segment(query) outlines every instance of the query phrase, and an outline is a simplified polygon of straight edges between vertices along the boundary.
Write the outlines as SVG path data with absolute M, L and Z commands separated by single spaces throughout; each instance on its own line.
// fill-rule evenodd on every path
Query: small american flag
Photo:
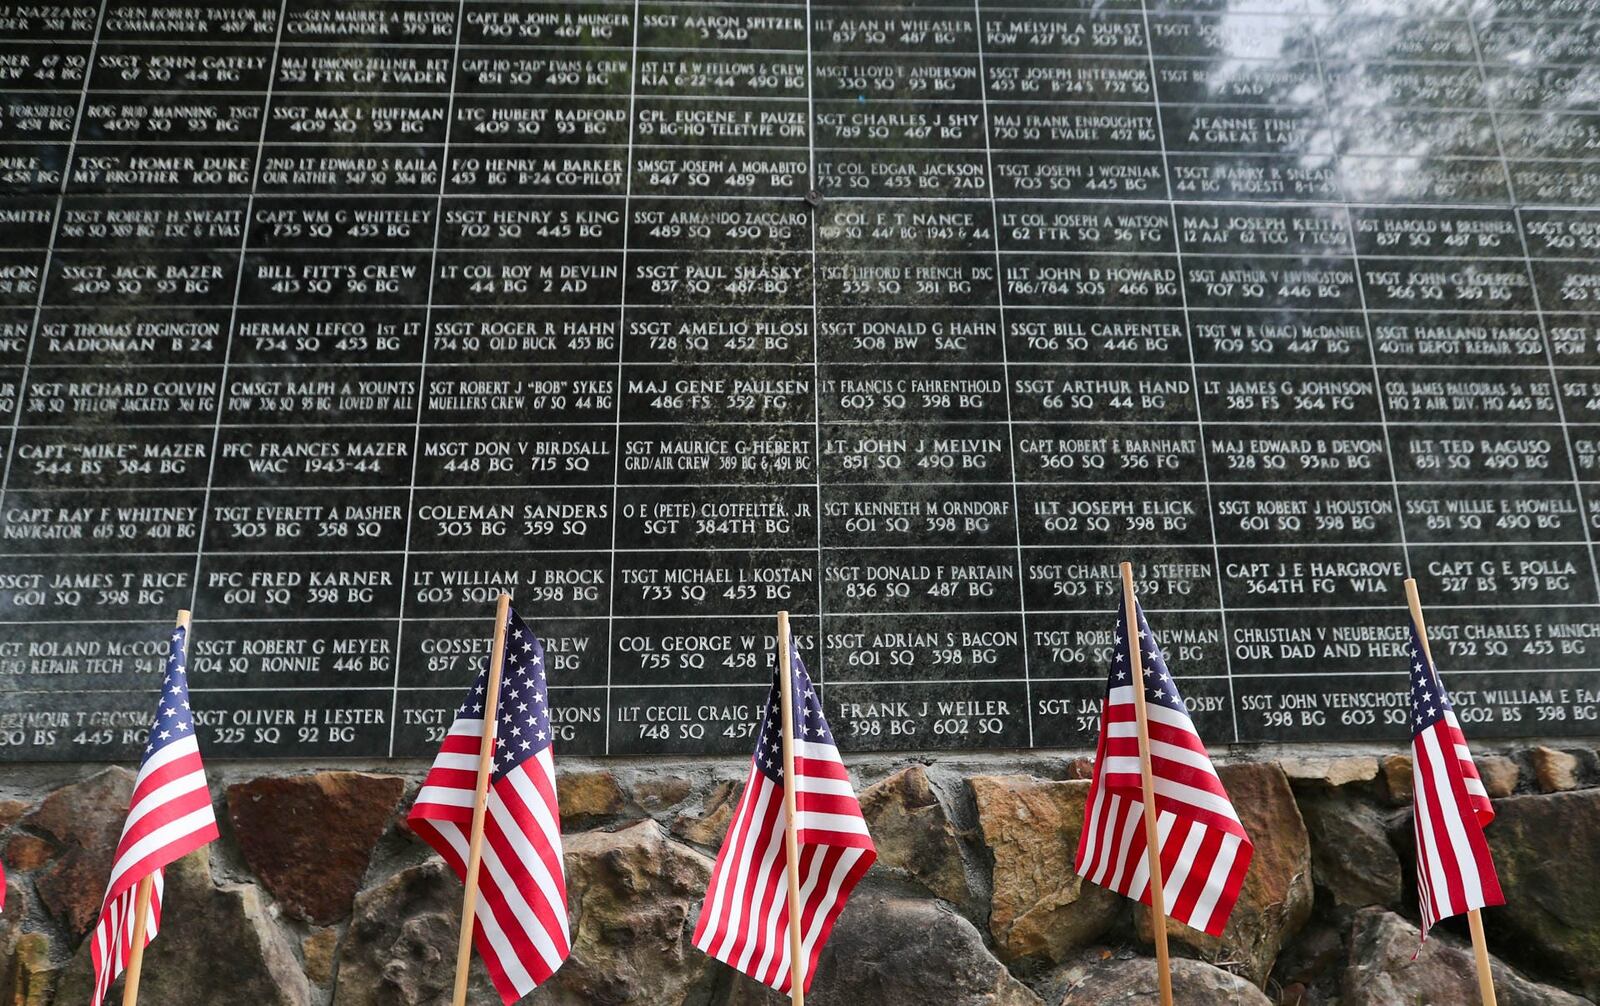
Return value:
M 775 670 L 747 782 L 715 865 L 694 935 L 696 947 L 780 992 L 790 992 L 791 976 L 783 772 L 781 693 Z M 806 968 L 802 988 L 808 988 L 823 945 L 854 887 L 876 859 L 876 852 L 812 682 L 791 641 L 797 846 L 799 850 L 801 928 Z
M 1254 850 L 1198 735 L 1141 608 L 1135 604 L 1142 660 L 1165 905 L 1168 916 L 1211 935 L 1221 935 L 1242 887 Z M 1075 864 L 1076 872 L 1095 883 L 1149 905 L 1150 887 L 1141 775 L 1126 610 L 1119 604 L 1117 635 L 1103 708 L 1094 773 Z
M 513 611 L 506 627 L 501 686 L 495 726 L 495 748 L 485 821 L 473 941 L 503 1002 L 513 1003 L 550 978 L 571 952 L 544 649 L 536 636 Z M 465 881 L 489 678 L 487 665 L 458 711 L 408 817 L 409 824 Z
M 1414 829 L 1417 843 L 1417 868 L 1422 936 L 1440 919 L 1487 906 L 1505 904 L 1483 829 L 1496 816 L 1446 692 L 1422 644 L 1418 628 L 1413 621 L 1410 640 L 1410 687 L 1413 740 Z
M 165 866 L 219 837 L 191 713 L 186 673 L 187 629 L 180 627 L 173 630 L 158 709 L 148 737 L 99 919 L 92 933 L 90 952 L 95 975 L 94 1003 L 100 1003 L 116 977 L 122 973 L 132 955 L 138 884 L 147 874 L 153 881 L 144 934 L 145 946 L 156 937 L 159 928 Z

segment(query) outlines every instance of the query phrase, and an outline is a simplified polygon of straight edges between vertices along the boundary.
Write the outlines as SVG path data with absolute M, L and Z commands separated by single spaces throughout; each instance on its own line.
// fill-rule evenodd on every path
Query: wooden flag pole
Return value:
M 1475 907 L 1467 912 L 1473 947 L 1482 1006 L 1497 1006 L 1486 940 L 1480 910 Z M 1403 582 L 1411 617 L 1416 628 L 1425 658 L 1431 668 L 1436 668 L 1431 655 L 1431 648 L 1415 579 L 1409 577 Z
M 1158 967 L 1158 983 L 1162 1006 L 1172 1006 L 1173 1000 L 1169 959 L 1163 884 L 1146 704 L 1143 682 L 1142 649 L 1139 632 L 1132 566 L 1130 562 L 1122 562 L 1120 568 L 1134 693 L 1147 851 L 1152 929 Z
M 130 955 L 125 971 L 125 982 L 122 1001 L 124 1006 L 136 1006 L 142 970 L 142 963 L 148 915 L 153 894 L 153 874 L 146 874 L 139 882 L 136 895 L 134 925 Z
M 1472 940 L 1481 998 L 1482 1006 L 1498 1006 L 1492 976 L 1484 929 L 1480 910 L 1475 908 L 1467 913 Z
M 793 1006 L 804 1006 L 807 963 L 803 958 L 798 842 L 796 827 L 797 806 L 795 777 L 792 669 L 790 651 L 789 612 L 778 611 L 777 623 L 781 713 L 785 825 L 785 851 L 788 897 L 788 933 L 791 963 L 790 969 L 791 999 Z
M 477 899 L 488 791 L 493 768 L 495 738 L 505 639 L 511 600 L 510 595 L 503 593 L 499 596 L 489 666 L 488 685 L 484 711 L 484 731 L 480 746 L 474 807 L 469 842 L 463 906 L 454 985 L 453 1006 L 465 1006 Z
M 125 971 L 125 981 L 122 1001 L 124 1006 L 136 1006 L 141 976 L 148 916 L 153 894 L 154 873 L 147 873 L 139 882 L 137 887 L 134 914 L 134 924 L 130 954 Z M 176 628 L 187 630 L 191 627 L 191 611 L 180 608 L 175 621 Z

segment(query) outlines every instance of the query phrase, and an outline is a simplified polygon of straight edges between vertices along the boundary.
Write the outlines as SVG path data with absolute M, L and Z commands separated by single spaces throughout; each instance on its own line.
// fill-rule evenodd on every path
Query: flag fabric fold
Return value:
M 694 944 L 709 955 L 785 994 L 792 987 L 786 854 L 780 673 L 775 669 L 747 781 L 717 859 L 695 931 Z M 823 946 L 852 891 L 877 857 L 849 777 L 823 713 L 821 701 L 791 641 L 796 820 L 804 965 L 802 988 L 808 988 Z
M 1137 636 L 1141 650 L 1165 906 L 1169 916 L 1197 930 L 1220 936 L 1242 887 L 1254 849 L 1199 737 L 1141 607 L 1136 604 Z M 1119 602 L 1117 633 L 1102 712 L 1093 776 L 1075 864 L 1078 875 L 1149 906 L 1151 899 L 1134 689 L 1126 610 Z
M 173 630 L 156 714 L 147 740 L 98 921 L 91 934 L 90 956 L 95 976 L 94 1004 L 101 1003 L 115 978 L 121 974 L 132 956 L 138 884 L 146 876 L 152 877 L 152 892 L 146 917 L 143 943 L 147 946 L 156 936 L 160 926 L 165 866 L 216 839 L 219 834 L 197 740 L 190 704 L 186 671 L 188 629 L 180 627 Z
M 1440 919 L 1505 902 L 1483 829 L 1496 816 L 1446 691 L 1422 643 L 1420 629 L 1413 620 L 1410 637 L 1410 709 L 1412 730 L 1414 830 L 1417 844 L 1417 871 L 1422 938 Z
M 548 980 L 568 957 L 571 946 L 544 651 L 538 638 L 512 610 L 506 628 L 492 770 L 485 821 L 473 942 L 503 1003 L 514 1003 Z M 487 663 L 457 713 L 408 817 L 408 824 L 442 857 L 459 878 L 465 880 L 489 678 Z

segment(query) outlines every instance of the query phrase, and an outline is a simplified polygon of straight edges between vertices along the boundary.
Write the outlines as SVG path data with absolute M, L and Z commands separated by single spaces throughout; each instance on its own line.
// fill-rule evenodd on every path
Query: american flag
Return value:
M 699 949 L 782 993 L 791 991 L 791 975 L 783 771 L 781 692 L 775 669 L 747 782 L 715 865 L 693 939 Z M 808 988 L 823 945 L 854 887 L 877 857 L 847 773 L 823 713 L 821 701 L 791 641 L 797 846 L 799 850 L 801 928 L 806 968 L 802 988 Z
M 1446 692 L 1424 648 L 1417 625 L 1413 621 L 1410 639 L 1410 687 L 1413 742 L 1414 829 L 1417 843 L 1417 868 L 1422 936 L 1440 919 L 1487 906 L 1505 904 L 1483 829 L 1496 816 Z
M 144 934 L 145 946 L 156 937 L 160 924 L 164 866 L 216 839 L 219 834 L 198 745 L 190 706 L 186 670 L 187 629 L 179 627 L 172 632 L 158 709 L 148 737 L 99 919 L 92 933 L 90 952 L 95 975 L 94 1003 L 100 1003 L 115 978 L 122 973 L 132 955 L 138 882 L 149 875 L 153 881 Z
M 495 746 L 484 831 L 473 941 L 504 1003 L 513 1003 L 550 978 L 571 952 L 544 648 L 537 637 L 512 610 L 506 627 L 501 686 L 495 720 Z M 489 679 L 487 665 L 458 711 L 408 817 L 409 824 L 465 881 Z
M 1220 936 L 1242 887 L 1254 850 L 1189 716 L 1162 653 L 1140 607 L 1136 605 L 1156 805 L 1164 902 L 1168 915 L 1198 930 Z M 1094 774 L 1075 864 L 1076 872 L 1095 883 L 1149 905 L 1150 885 L 1135 705 L 1125 606 L 1119 604 L 1117 634 L 1102 713 Z

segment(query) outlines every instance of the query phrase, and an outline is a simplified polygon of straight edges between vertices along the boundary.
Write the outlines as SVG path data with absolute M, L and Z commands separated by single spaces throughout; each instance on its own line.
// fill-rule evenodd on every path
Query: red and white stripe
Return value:
M 753 762 L 751 772 L 715 865 L 693 939 L 697 948 L 781 992 L 789 993 L 792 983 L 783 788 Z M 803 987 L 809 987 L 821 949 L 852 891 L 877 857 L 846 769 L 834 744 L 794 741 L 802 944 L 805 963 Z
M 1195 929 L 1220 936 L 1241 890 L 1254 849 L 1188 715 L 1151 701 L 1147 708 L 1165 906 L 1169 915 Z M 1104 705 L 1094 774 L 1076 860 L 1076 871 L 1096 884 L 1150 905 L 1150 883 L 1134 697 L 1131 686 L 1112 687 Z
M 160 927 L 164 866 L 219 837 L 197 740 L 191 735 L 162 746 L 143 763 L 135 782 L 129 811 L 118 845 L 103 907 L 91 937 L 90 953 L 95 973 L 94 1003 L 100 1004 L 113 981 L 123 972 L 132 953 L 138 883 L 148 874 L 154 881 L 145 927 L 144 945 L 155 938 Z
M 489 786 L 473 941 L 503 1002 L 513 1003 L 549 979 L 569 955 L 571 946 L 553 751 L 547 746 Z M 482 718 L 458 717 L 447 734 L 407 821 L 442 857 L 459 878 L 465 880 L 481 741 L 485 722 Z
M 1483 829 L 1496 816 L 1453 710 L 1445 712 L 1442 719 L 1413 736 L 1414 831 L 1417 843 L 1417 869 L 1422 935 L 1442 918 L 1505 902 Z

